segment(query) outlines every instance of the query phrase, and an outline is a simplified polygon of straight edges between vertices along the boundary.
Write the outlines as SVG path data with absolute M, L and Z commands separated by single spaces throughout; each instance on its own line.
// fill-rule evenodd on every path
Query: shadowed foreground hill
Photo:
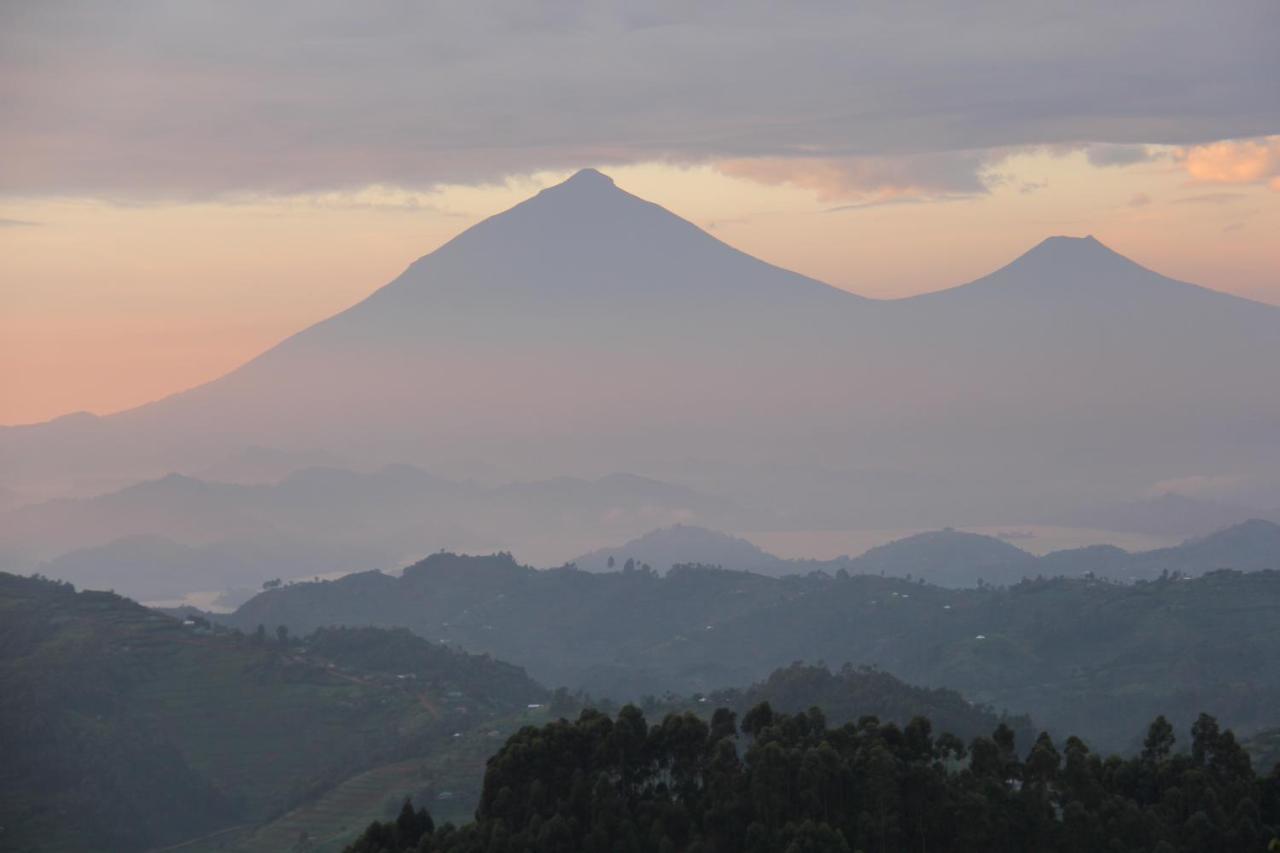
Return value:
M 404 626 L 421 635 L 519 663 L 540 679 L 619 699 L 669 691 L 686 694 L 751 683 L 794 661 L 878 666 L 911 683 L 956 689 L 974 701 L 1025 711 L 1054 731 L 1083 731 L 1106 748 L 1128 748 L 1133 731 L 1160 712 L 1184 726 L 1204 709 L 1244 732 L 1274 724 L 1280 701 L 1280 572 L 1216 571 L 1192 580 L 1171 577 L 1127 585 L 1085 578 L 1026 581 L 1011 587 L 954 590 L 875 575 L 813 575 L 776 578 L 726 570 L 682 567 L 663 577 L 644 571 L 598 574 L 565 569 L 543 572 L 519 565 L 507 555 L 477 558 L 438 554 L 408 569 L 400 579 L 371 572 L 332 582 L 296 585 L 258 595 L 228 619 L 241 627 L 284 624 L 299 632 L 330 624 Z
M 1028 716 L 1011 717 L 998 714 L 991 708 L 974 704 L 955 691 L 941 688 L 922 688 L 907 684 L 887 672 L 868 667 L 858 668 L 847 665 L 834 672 L 823 666 L 795 663 L 772 672 L 768 678 L 743 690 L 732 689 L 714 692 L 710 698 L 712 703 L 743 713 L 763 702 L 786 713 L 803 713 L 814 707 L 821 708 L 828 721 L 835 725 L 858 722 L 863 716 L 874 716 L 882 721 L 905 725 L 916 717 L 927 717 L 938 729 L 969 739 L 988 733 L 1001 723 L 1007 724 L 1023 742 L 1036 735 Z
M 265 818 L 389 756 L 421 755 L 457 728 L 538 700 L 545 692 L 513 666 L 441 649 L 403 631 L 325 631 L 310 641 L 283 642 L 277 635 L 216 633 L 196 622 L 180 622 L 109 593 L 82 592 L 45 580 L 0 574 L 0 821 L 3 849 L 80 850 L 138 850 Z M 442 709 L 436 700 L 448 690 L 462 698 Z
M 1268 849 L 1280 828 L 1280 772 L 1257 774 L 1233 735 L 1203 714 L 1191 729 L 1188 752 L 1173 753 L 1178 737 L 1162 716 L 1150 725 L 1141 755 L 1125 760 L 1097 755 L 1079 738 L 1056 742 L 1042 733 L 1028 749 L 1005 726 L 967 743 L 918 717 L 903 727 L 869 718 L 832 729 L 820 709 L 786 716 L 761 703 L 738 720 L 728 709 L 717 710 L 708 723 L 691 714 L 671 715 L 651 726 L 636 707 L 625 707 L 615 719 L 588 710 L 578 720 L 522 729 L 489 763 L 477 821 L 461 828 L 433 825 L 429 815 L 406 804 L 397 822 L 372 825 L 347 853 L 472 853 L 500 851 L 623 853 L 657 851 L 831 853 L 874 851 L 1112 853 L 1254 853 Z

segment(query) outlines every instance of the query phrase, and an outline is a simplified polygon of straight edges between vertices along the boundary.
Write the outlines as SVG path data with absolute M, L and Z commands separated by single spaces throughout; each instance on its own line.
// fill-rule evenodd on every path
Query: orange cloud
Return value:
M 1244 184 L 1267 182 L 1272 189 L 1280 190 L 1280 135 L 1250 140 L 1228 140 L 1181 149 L 1177 153 L 1177 158 L 1194 181 L 1211 183 Z
M 985 193 L 988 189 L 987 168 L 999 154 L 965 151 L 895 157 L 799 158 L 767 157 L 721 161 L 715 164 L 716 170 L 727 176 L 767 185 L 789 185 L 813 192 L 821 200 L 827 202 L 855 200 L 876 203 L 912 198 L 934 198 Z

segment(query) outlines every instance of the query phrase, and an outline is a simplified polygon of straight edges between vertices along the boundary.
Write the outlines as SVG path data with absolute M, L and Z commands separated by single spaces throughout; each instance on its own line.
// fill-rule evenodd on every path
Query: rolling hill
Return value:
M 5 849 L 82 850 L 140 850 L 271 817 L 365 769 L 395 759 L 429 755 L 456 730 L 474 727 L 540 700 L 546 692 L 514 666 L 437 647 L 404 631 L 326 631 L 309 640 L 284 642 L 276 635 L 234 634 L 194 619 L 179 622 L 110 593 L 84 592 L 47 580 L 0 574 L 0 752 L 0 821 Z
M 516 563 L 509 555 L 471 558 L 439 553 L 393 577 L 371 572 L 328 582 L 299 584 L 262 593 L 225 619 L 230 625 L 283 624 L 298 632 L 334 624 L 391 625 L 524 665 L 537 679 L 619 699 L 671 691 L 683 695 L 749 683 L 795 661 L 878 666 L 916 685 L 956 689 L 973 701 L 1024 711 L 1054 730 L 1085 732 L 1109 749 L 1132 746 L 1114 739 L 1131 734 L 1160 712 L 1185 723 L 1204 710 L 1245 732 L 1275 722 L 1271 709 L 1280 701 L 1280 640 L 1270 627 L 1280 609 L 1280 572 L 1219 570 L 1186 579 L 1169 562 L 1146 565 L 1154 579 L 1122 584 L 1084 575 L 1023 581 L 1013 586 L 954 589 L 887 576 L 820 572 L 776 578 L 725 569 L 682 567 L 661 575 L 654 571 L 590 573 L 567 568 L 542 572 Z
M 613 568 L 622 569 L 629 559 L 637 566 L 647 564 L 659 572 L 665 572 L 674 565 L 684 563 L 711 565 L 770 575 L 790 574 L 798 571 L 795 563 L 770 554 L 744 539 L 701 527 L 681 524 L 651 531 L 620 546 L 598 549 L 571 560 L 574 565 L 586 571 L 606 571 Z

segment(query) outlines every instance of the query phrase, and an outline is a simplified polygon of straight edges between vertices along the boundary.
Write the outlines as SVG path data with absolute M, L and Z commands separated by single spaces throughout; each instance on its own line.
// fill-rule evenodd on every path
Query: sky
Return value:
M 1280 305 L 1280 5 L 1273 2 L 859 4 L 831 2 L 581 3 L 81 2 L 9 0 L 0 11 L 0 424 L 35 422 L 78 410 L 114 412 L 217 377 L 293 332 L 348 306 L 463 229 L 586 166 L 601 168 L 627 190 L 663 205 L 750 254 L 868 296 L 894 298 L 956 285 L 993 271 L 1050 234 L 1090 235 L 1159 273 Z

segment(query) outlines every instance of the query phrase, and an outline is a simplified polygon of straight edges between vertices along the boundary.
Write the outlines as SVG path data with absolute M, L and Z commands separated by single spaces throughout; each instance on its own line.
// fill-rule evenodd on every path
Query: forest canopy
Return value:
M 738 719 L 730 709 L 717 709 L 708 722 L 690 713 L 669 715 L 659 724 L 649 726 L 639 708 L 627 705 L 613 718 L 589 709 L 574 720 L 521 729 L 490 761 L 474 824 L 435 826 L 426 811 L 406 804 L 397 822 L 372 824 L 346 853 L 450 853 L 670 851 L 726 851 L 987 853 L 993 851 L 1216 853 L 1254 853 L 1274 844 L 1280 824 L 1280 766 L 1259 777 L 1232 733 L 1207 714 L 1196 720 L 1182 749 L 1169 721 L 1159 716 L 1149 727 L 1140 753 L 1130 758 L 1098 755 L 1076 736 L 1055 744 L 1046 733 L 1021 748 L 1006 724 L 966 744 L 918 717 L 902 727 L 870 717 L 832 729 L 819 709 L 787 715 L 762 702 Z

